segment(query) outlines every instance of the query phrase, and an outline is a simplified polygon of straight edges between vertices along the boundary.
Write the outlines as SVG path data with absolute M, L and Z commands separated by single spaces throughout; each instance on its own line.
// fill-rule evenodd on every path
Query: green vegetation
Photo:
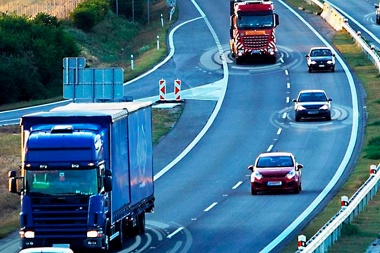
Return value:
M 66 55 L 75 56 L 79 55 L 79 49 L 72 37 L 65 33 L 58 20 L 45 14 L 39 14 L 32 20 L 12 14 L 11 15 L 3 14 L 0 17 L 0 80 L 1 86 L 0 101 L 0 105 L 18 102 L 50 98 L 62 94 L 62 60 Z
M 108 1 L 104 0 L 89 0 L 79 3 L 78 5 L 71 14 L 71 19 L 73 22 L 74 26 L 84 31 L 88 32 L 97 24 L 104 20 L 105 16 L 110 8 Z
M 347 181 L 337 194 L 317 217 L 312 221 L 299 233 L 306 236 L 307 240 L 311 238 L 324 224 L 340 210 L 340 202 L 341 196 L 347 196 L 350 198 L 369 177 L 369 165 L 378 163 L 380 127 L 379 128 L 380 107 L 379 99 L 380 93 L 379 79 L 380 79 L 379 71 L 374 67 L 373 63 L 366 58 L 360 48 L 357 47 L 348 33 L 342 31 L 336 33 L 332 42 L 356 75 L 366 90 L 366 107 L 368 115 L 366 134 L 362 150 L 356 165 Z M 376 239 L 380 231 L 380 218 L 379 214 L 380 206 L 380 194 L 377 194 L 361 214 L 357 216 L 351 224 L 347 224 L 343 227 L 341 236 L 337 242 L 329 249 L 329 252 L 344 252 L 351 253 L 364 252 L 371 242 Z M 297 238 L 295 238 L 282 252 L 295 252 L 297 249 Z M 299 6 L 299 2 L 306 3 L 302 0 L 288 0 L 287 2 L 295 8 Z

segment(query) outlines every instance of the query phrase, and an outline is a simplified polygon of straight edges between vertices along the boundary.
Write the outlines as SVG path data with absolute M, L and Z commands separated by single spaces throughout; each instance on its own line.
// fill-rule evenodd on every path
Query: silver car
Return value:
M 293 99 L 294 104 L 295 118 L 296 123 L 302 119 L 300 118 L 324 118 L 328 121 L 332 120 L 331 119 L 331 103 L 332 99 L 327 96 L 324 90 L 302 90 L 296 99 Z
M 330 48 L 326 47 L 312 47 L 309 52 L 306 56 L 307 60 L 307 64 L 309 73 L 313 71 L 314 70 L 329 70 L 333 72 L 335 71 L 335 55 Z

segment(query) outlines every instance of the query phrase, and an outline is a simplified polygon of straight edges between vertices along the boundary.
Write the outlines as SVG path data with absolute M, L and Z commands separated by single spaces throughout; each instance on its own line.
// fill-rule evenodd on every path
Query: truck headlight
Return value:
M 34 238 L 35 236 L 35 232 L 33 231 L 22 231 L 20 232 L 19 233 L 19 234 L 21 238 L 29 238 L 27 239 L 31 238 Z
M 90 230 L 92 231 L 87 231 L 87 236 L 88 238 L 92 238 L 101 237 L 101 234 L 99 232 L 95 230 Z

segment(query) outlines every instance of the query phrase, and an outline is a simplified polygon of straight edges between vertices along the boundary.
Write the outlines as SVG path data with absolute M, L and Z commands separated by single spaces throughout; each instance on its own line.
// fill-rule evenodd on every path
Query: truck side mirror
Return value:
M 16 178 L 12 177 L 14 178 L 9 178 L 8 187 L 9 185 L 9 192 L 14 193 L 18 193 L 17 190 L 17 182 Z
M 279 18 L 278 14 L 275 13 L 274 15 L 275 21 L 274 27 L 277 27 L 279 24 Z
M 12 170 L 8 172 L 8 178 L 11 178 L 16 177 L 16 171 Z
M 108 192 L 112 191 L 112 178 L 107 176 L 108 177 L 104 177 L 104 188 L 106 192 Z
M 112 176 L 112 172 L 109 170 L 105 170 L 105 176 L 108 177 Z
M 22 185 L 22 177 L 16 177 L 16 171 L 12 170 L 13 171 L 9 171 L 8 174 L 9 181 L 8 182 L 8 188 L 9 192 L 19 194 L 19 195 L 21 194 L 21 190 L 18 189 L 20 189 L 19 186 Z M 20 180 L 21 180 L 21 184 L 19 185 Z

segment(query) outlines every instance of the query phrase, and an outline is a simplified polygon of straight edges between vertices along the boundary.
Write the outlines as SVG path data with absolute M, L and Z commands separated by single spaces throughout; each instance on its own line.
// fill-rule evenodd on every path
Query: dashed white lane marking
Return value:
M 215 202 L 212 204 L 203 211 L 207 212 L 217 205 L 218 203 L 219 202 Z
M 183 230 L 184 227 L 180 227 L 172 233 L 167 236 L 167 238 L 171 239 L 169 238 L 171 238 L 182 230 Z
M 236 189 L 244 182 L 240 181 L 232 187 L 232 189 Z

